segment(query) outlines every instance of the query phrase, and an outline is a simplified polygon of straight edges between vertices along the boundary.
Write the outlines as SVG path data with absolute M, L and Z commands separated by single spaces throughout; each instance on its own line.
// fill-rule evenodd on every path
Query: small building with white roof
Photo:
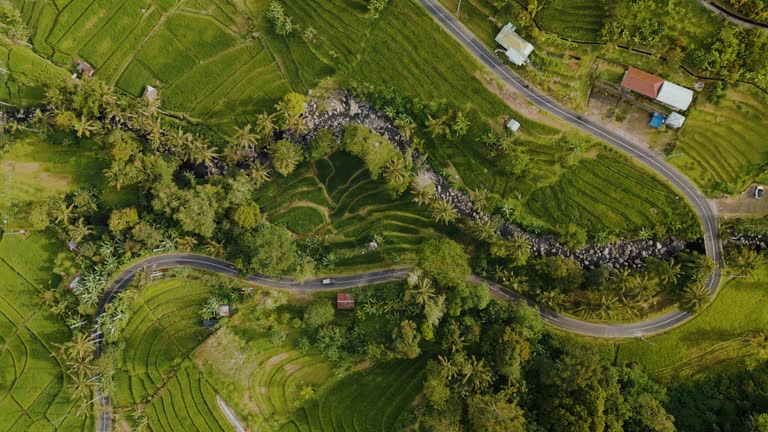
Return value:
M 507 129 L 511 131 L 516 133 L 519 129 L 521 125 L 520 124 L 519 122 L 514 119 L 510 119 L 506 124 Z
M 508 59 L 517 66 L 521 66 L 527 62 L 529 56 L 534 50 L 533 46 L 516 33 L 516 27 L 510 23 L 506 23 L 494 40 L 503 47 L 506 51 L 505 53 Z
M 693 91 L 689 89 L 665 80 L 656 98 L 657 101 L 674 109 L 684 111 L 688 109 L 693 99 Z
M 665 122 L 666 126 L 671 128 L 678 129 L 682 127 L 686 119 L 686 117 L 676 112 L 672 112 L 667 118 Z

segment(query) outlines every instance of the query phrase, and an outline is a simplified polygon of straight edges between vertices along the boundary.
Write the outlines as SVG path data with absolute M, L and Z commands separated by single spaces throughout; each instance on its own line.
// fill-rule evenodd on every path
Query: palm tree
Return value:
M 256 133 L 264 140 L 271 140 L 274 131 L 278 128 L 274 120 L 276 114 L 270 114 L 265 112 L 256 115 L 255 128 Z
M 205 249 L 206 253 L 212 256 L 217 257 L 221 257 L 225 255 L 225 248 L 223 242 L 217 242 L 213 240 L 208 240 Z
M 419 171 L 411 183 L 411 191 L 414 196 L 413 201 L 420 205 L 426 205 L 432 203 L 436 195 L 434 180 L 427 171 Z
M 473 206 L 480 211 L 484 212 L 488 211 L 490 196 L 490 192 L 486 189 L 481 187 L 477 189 L 469 191 L 469 197 L 472 202 Z
M 714 261 L 710 259 L 707 255 L 703 254 L 695 254 L 692 259 L 691 264 L 693 268 L 694 273 L 697 278 L 702 280 L 709 276 L 715 269 L 716 265 Z
M 39 298 L 42 304 L 46 306 L 49 306 L 53 304 L 56 299 L 56 294 L 55 290 L 51 289 L 48 289 L 39 294 Z
M 537 297 L 538 301 L 553 310 L 557 312 L 561 311 L 564 307 L 566 303 L 565 297 L 558 289 L 552 289 L 554 290 L 540 292 Z
M 466 225 L 466 228 L 475 239 L 482 241 L 489 241 L 496 238 L 496 230 L 498 229 L 498 225 L 490 218 L 480 219 L 474 222 L 469 221 Z
M 255 183 L 257 188 L 259 188 L 265 183 L 269 181 L 271 171 L 267 165 L 262 163 L 258 159 L 252 163 L 248 173 L 251 180 Z
M 428 114 L 425 122 L 426 130 L 430 132 L 433 138 L 442 135 L 446 135 L 449 133 L 449 129 L 446 123 L 446 116 L 442 116 L 435 118 Z
M 463 376 L 462 384 L 467 384 L 470 389 L 475 392 L 478 392 L 488 387 L 492 382 L 493 378 L 493 374 L 489 366 L 485 363 L 485 359 L 481 359 L 478 361 L 474 354 L 464 365 L 461 372 Z
M 197 242 L 194 238 L 189 236 L 184 236 L 186 237 L 180 237 L 177 241 L 178 248 L 185 251 L 191 251 L 197 243 Z
M 251 131 L 252 127 L 252 124 L 248 124 L 242 128 L 236 128 L 235 134 L 230 141 L 230 143 L 237 151 L 244 152 L 254 147 L 257 141 L 257 135 Z
M 53 211 L 53 217 L 56 222 L 66 227 L 70 225 L 70 220 L 74 213 L 74 204 L 69 205 L 63 200 L 59 200 Z
M 622 269 L 617 269 L 612 272 L 611 277 L 615 283 L 618 289 L 623 292 L 628 290 L 632 287 L 635 282 L 635 277 L 632 273 L 627 267 Z
M 729 263 L 733 271 L 734 275 L 741 277 L 749 277 L 753 275 L 755 268 L 759 267 L 763 257 L 756 251 L 745 247 L 742 248 L 732 255 Z
M 710 300 L 709 292 L 703 284 L 695 283 L 697 284 L 690 285 L 683 290 L 680 296 L 679 305 L 682 310 L 691 313 L 695 313 L 701 310 Z
M 457 219 L 458 217 L 458 213 L 451 203 L 451 202 L 446 199 L 438 199 L 433 202 L 431 208 L 434 219 L 439 223 L 447 224 Z
M 45 98 L 47 105 L 51 107 L 54 111 L 58 111 L 64 108 L 65 103 L 67 96 L 63 90 L 61 86 L 53 85 L 48 87 L 46 91 Z
M 531 253 L 531 243 L 527 236 L 521 233 L 516 233 L 508 239 L 507 244 L 510 252 L 510 256 L 518 266 L 526 263 Z
M 159 149 L 162 143 L 162 137 L 163 131 L 161 123 L 159 118 L 153 121 L 148 125 L 147 132 L 147 137 L 149 141 L 151 148 L 156 151 Z
M 84 218 L 80 218 L 77 224 L 69 227 L 69 235 L 72 240 L 78 243 L 82 241 L 85 237 L 94 232 L 93 231 L 92 227 L 86 224 Z
M 463 111 L 457 111 L 454 121 L 451 128 L 453 132 L 456 137 L 460 137 L 466 135 L 470 126 L 470 124 Z
M 394 122 L 395 126 L 406 140 L 410 140 L 415 130 L 416 125 L 411 118 L 405 115 L 400 115 Z
M 425 277 L 421 277 L 412 288 L 406 291 L 405 296 L 406 300 L 411 301 L 423 308 L 426 304 L 434 299 L 435 295 L 435 290 L 431 280 Z
M 403 187 L 401 191 L 405 189 L 410 179 L 410 173 L 403 158 L 399 157 L 395 157 L 388 162 L 385 168 L 384 177 L 389 184 L 396 185 L 402 185 Z
M 99 127 L 99 123 L 95 121 L 87 119 L 83 114 L 78 120 L 76 117 L 72 128 L 75 130 L 77 138 L 90 137 L 93 132 L 97 131 Z
M 680 265 L 676 265 L 672 259 L 662 262 L 658 267 L 658 274 L 656 275 L 659 283 L 665 287 L 670 287 L 676 284 L 680 273 Z
M 196 164 L 202 164 L 209 168 L 212 165 L 214 160 L 218 155 L 214 148 L 210 147 L 208 142 L 201 138 L 196 138 L 190 150 L 190 161 Z
M 449 359 L 441 355 L 438 355 L 438 359 L 440 363 L 440 374 L 442 378 L 447 380 L 451 380 L 457 377 L 459 373 L 459 368 Z

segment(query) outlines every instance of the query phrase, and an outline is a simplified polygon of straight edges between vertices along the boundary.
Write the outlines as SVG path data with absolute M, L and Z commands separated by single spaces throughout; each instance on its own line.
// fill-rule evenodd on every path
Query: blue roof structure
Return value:
M 665 116 L 662 116 L 664 115 L 658 113 L 654 113 L 652 118 L 650 122 L 649 123 L 650 126 L 657 129 L 661 127 L 664 124 L 665 120 Z

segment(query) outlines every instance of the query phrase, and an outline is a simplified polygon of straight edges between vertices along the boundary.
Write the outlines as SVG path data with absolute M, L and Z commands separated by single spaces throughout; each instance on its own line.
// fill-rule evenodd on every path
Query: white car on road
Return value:
M 764 193 L 764 187 L 762 186 L 757 186 L 755 189 L 754 198 L 758 199 L 762 198 L 762 197 Z

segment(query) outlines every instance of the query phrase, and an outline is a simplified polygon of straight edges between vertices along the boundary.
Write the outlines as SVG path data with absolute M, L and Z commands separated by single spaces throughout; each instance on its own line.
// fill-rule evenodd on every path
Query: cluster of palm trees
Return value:
M 408 302 L 415 304 L 424 315 L 425 323 L 433 329 L 437 327 L 446 310 L 445 295 L 441 294 L 437 294 L 433 281 L 427 277 L 419 270 L 415 270 L 408 275 L 408 288 L 405 292 L 404 299 Z
M 89 404 L 94 401 L 90 399 L 95 379 L 95 370 L 94 357 L 97 347 L 97 342 L 89 333 L 78 333 L 74 334 L 71 340 L 61 344 L 53 344 L 58 347 L 57 355 L 64 363 L 65 369 L 68 376 L 71 380 L 70 388 L 73 398 L 79 401 L 79 413 L 84 414 L 87 410 Z
M 615 319 L 621 317 L 638 318 L 648 311 L 649 307 L 660 292 L 675 286 L 681 273 L 681 266 L 671 260 L 657 262 L 652 269 L 641 273 L 627 269 L 617 269 L 610 272 L 609 283 L 599 291 L 587 291 L 565 294 L 556 289 L 539 292 L 537 297 L 538 301 L 550 308 L 557 311 L 572 309 L 581 317 L 587 319 Z
M 484 357 L 478 360 L 474 354 L 468 357 L 462 352 L 453 354 L 450 358 L 442 356 L 438 356 L 439 364 L 439 373 L 442 378 L 457 385 L 460 391 L 464 393 L 478 393 L 490 387 L 493 382 L 493 372 L 490 366 L 486 363 Z

